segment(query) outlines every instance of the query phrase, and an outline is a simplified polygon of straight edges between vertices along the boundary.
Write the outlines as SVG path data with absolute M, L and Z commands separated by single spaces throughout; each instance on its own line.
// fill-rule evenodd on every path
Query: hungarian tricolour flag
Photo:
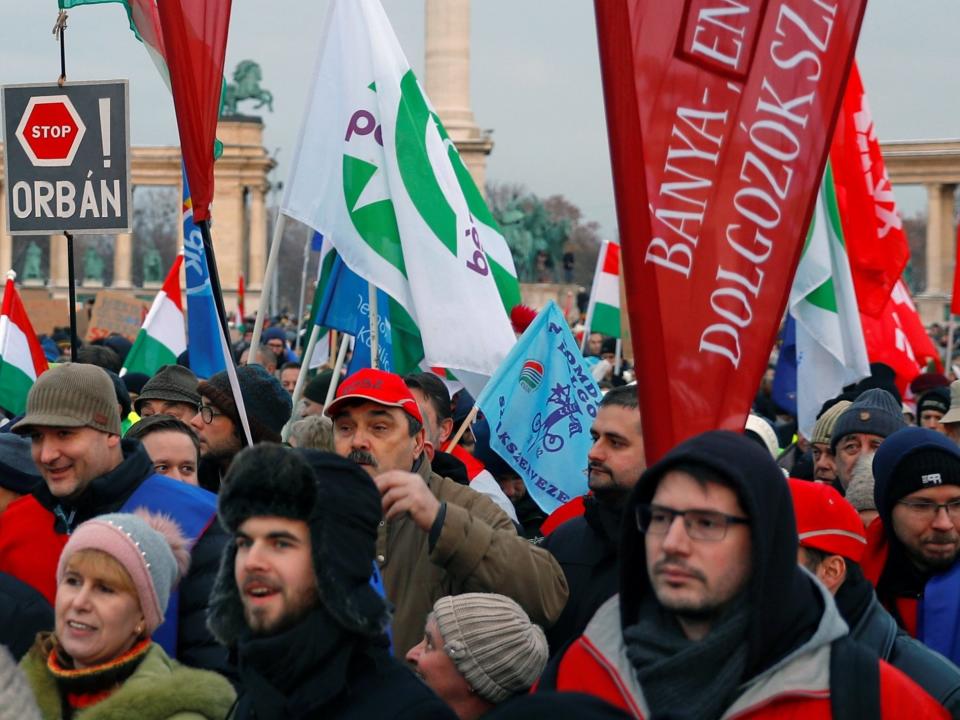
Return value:
M 178 255 L 161 289 L 157 295 L 146 317 L 134 343 L 126 359 L 121 375 L 130 372 L 138 372 L 152 376 L 164 365 L 175 364 L 178 356 L 186 349 L 186 337 L 180 281 L 180 272 L 184 256 Z
M 468 171 L 412 71 L 379 0 L 339 0 L 332 3 L 302 130 L 281 208 L 284 213 L 307 224 L 331 240 L 348 268 L 387 294 L 392 326 L 416 328 L 425 365 L 449 368 L 475 393 L 500 364 L 516 340 L 507 314 L 520 298 L 514 263 L 505 240 Z
M 7 278 L 0 315 L 0 404 L 5 410 L 17 414 L 24 413 L 28 394 L 37 377 L 49 368 L 47 360 L 33 329 L 21 299 L 15 287 L 12 272 Z
M 620 249 L 618 244 L 604 239 L 599 255 L 587 311 L 585 334 L 593 332 L 616 338 L 621 338 L 620 299 Z

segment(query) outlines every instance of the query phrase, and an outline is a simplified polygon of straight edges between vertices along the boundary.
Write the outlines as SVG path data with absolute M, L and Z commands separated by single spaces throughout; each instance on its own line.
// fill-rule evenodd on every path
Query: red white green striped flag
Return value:
M 131 372 L 137 372 L 152 376 L 164 365 L 175 364 L 178 356 L 186 350 L 186 339 L 185 322 L 182 305 L 182 293 L 180 283 L 180 272 L 184 256 L 178 255 L 150 309 L 127 357 L 121 375 Z
M 37 377 L 49 368 L 44 353 L 33 329 L 22 301 L 14 285 L 15 272 L 9 271 L 7 277 L 0 316 L 0 406 L 12 413 L 20 414 L 25 411 L 28 394 Z
M 618 244 L 604 239 L 599 255 L 587 311 L 585 337 L 592 332 L 600 333 L 608 337 L 621 338 L 620 299 L 620 249 Z

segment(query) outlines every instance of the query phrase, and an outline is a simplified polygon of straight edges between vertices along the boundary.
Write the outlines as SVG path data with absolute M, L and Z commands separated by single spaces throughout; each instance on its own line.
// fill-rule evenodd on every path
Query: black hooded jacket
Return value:
M 822 596 L 811 577 L 797 565 L 797 534 L 791 496 L 785 478 L 766 451 L 744 436 L 726 431 L 712 431 L 691 438 L 675 448 L 642 475 L 628 502 L 624 518 L 633 519 L 638 505 L 650 502 L 661 479 L 671 470 L 684 464 L 694 464 L 710 469 L 730 484 L 751 524 L 752 572 L 747 591 L 751 614 L 747 632 L 748 652 L 744 681 L 751 679 L 809 640 L 817 629 L 824 610 Z M 636 623 L 642 598 L 653 592 L 648 573 L 637 569 L 646 567 L 645 538 L 633 520 L 623 522 L 621 529 L 620 586 L 621 626 L 625 628 Z

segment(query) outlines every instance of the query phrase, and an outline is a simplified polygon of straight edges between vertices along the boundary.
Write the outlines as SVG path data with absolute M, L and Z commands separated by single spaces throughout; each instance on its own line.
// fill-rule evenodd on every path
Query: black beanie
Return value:
M 948 387 L 937 387 L 927 391 L 918 398 L 916 418 L 917 425 L 921 425 L 921 415 L 926 410 L 935 410 L 944 415 L 950 410 L 950 392 Z
M 313 564 L 320 602 L 339 624 L 351 633 L 374 637 L 383 633 L 388 621 L 388 605 L 370 585 L 379 523 L 382 515 L 380 495 L 372 479 L 360 466 L 337 455 L 313 450 L 291 450 L 271 442 L 240 451 L 231 465 L 218 499 L 218 515 L 221 523 L 232 535 L 249 517 L 272 516 L 301 520 L 310 527 Z M 211 595 L 207 623 L 214 635 L 225 645 L 234 645 L 245 627 L 242 605 L 234 576 L 236 544 L 228 543 Z
M 265 442 L 280 442 L 282 428 L 289 419 L 292 411 L 292 403 L 290 395 L 282 386 L 280 382 L 259 365 L 248 365 L 237 368 L 237 375 L 254 443 Z M 200 382 L 197 387 L 198 394 L 205 397 L 232 420 L 238 429 L 242 427 L 236 402 L 235 402 L 226 371 L 221 371 L 212 376 L 209 380 Z
M 333 375 L 333 370 L 324 370 L 308 382 L 303 392 L 303 396 L 312 401 L 321 405 L 325 404 L 328 391 Z

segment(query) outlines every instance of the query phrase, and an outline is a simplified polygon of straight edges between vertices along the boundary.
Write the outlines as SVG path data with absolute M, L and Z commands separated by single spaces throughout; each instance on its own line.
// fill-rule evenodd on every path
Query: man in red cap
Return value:
M 914 680 L 935 699 L 947 708 L 954 718 L 960 717 L 960 670 L 949 661 L 900 629 L 892 616 L 880 604 L 870 583 L 865 577 L 859 563 L 865 552 L 867 543 L 865 529 L 857 511 L 830 485 L 790 478 L 789 483 L 793 501 L 799 540 L 798 562 L 821 581 L 833 595 L 842 616 L 849 626 L 851 637 Z
M 502 593 L 518 602 L 535 623 L 548 627 L 560 615 L 569 593 L 563 572 L 551 554 L 519 537 L 510 519 L 489 498 L 433 472 L 424 450 L 425 434 L 420 408 L 401 376 L 380 370 L 362 369 L 344 380 L 325 413 L 333 420 L 335 452 L 361 465 L 373 478 L 381 494 L 384 516 L 377 543 L 377 558 L 388 597 L 394 604 L 393 637 L 396 656 L 402 656 L 421 639 L 424 621 L 436 598 L 468 592 Z

